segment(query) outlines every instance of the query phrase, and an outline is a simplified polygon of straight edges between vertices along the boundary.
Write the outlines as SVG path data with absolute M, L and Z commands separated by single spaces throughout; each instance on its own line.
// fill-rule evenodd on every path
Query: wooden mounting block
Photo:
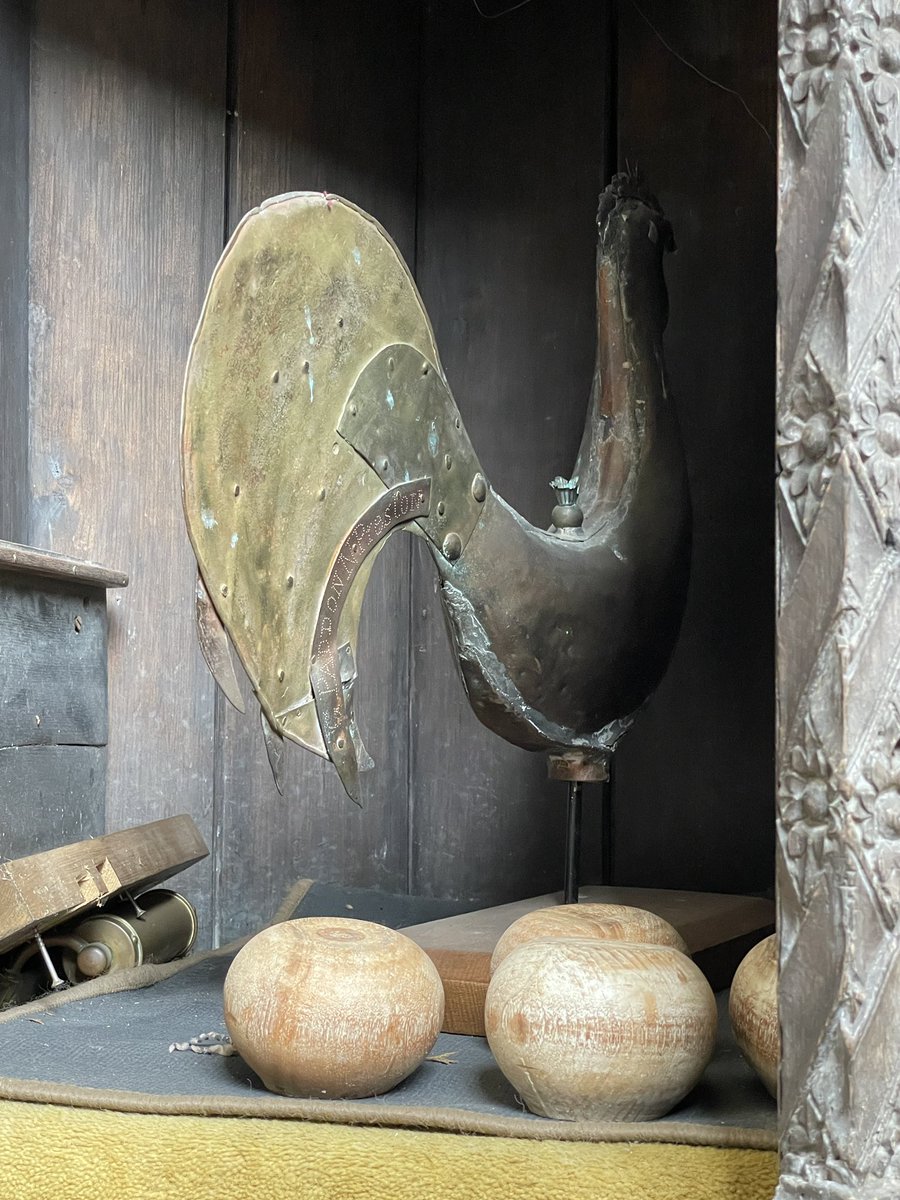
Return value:
M 773 931 L 775 918 L 774 902 L 760 897 L 650 889 L 591 886 L 580 889 L 581 902 L 623 904 L 648 910 L 665 919 L 679 931 L 698 965 L 716 990 L 728 986 L 740 959 L 756 942 Z M 443 1031 L 484 1036 L 484 1002 L 489 981 L 491 955 L 500 936 L 514 921 L 528 912 L 562 903 L 560 894 L 549 894 L 405 928 L 403 932 L 428 952 L 444 982 L 446 1004 Z

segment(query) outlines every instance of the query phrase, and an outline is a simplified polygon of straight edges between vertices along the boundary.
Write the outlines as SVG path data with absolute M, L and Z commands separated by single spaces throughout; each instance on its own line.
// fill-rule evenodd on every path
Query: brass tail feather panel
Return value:
M 188 530 L 208 594 L 274 730 L 326 758 L 309 678 L 315 624 L 333 555 L 362 512 L 386 491 L 379 477 L 336 431 L 352 385 L 374 355 L 397 340 L 408 343 L 441 374 L 431 328 L 409 273 L 392 241 L 375 220 L 345 200 L 319 193 L 298 193 L 270 200 L 243 217 L 216 267 L 192 344 L 185 379 L 182 418 L 183 499 Z M 381 542 L 367 559 L 341 617 L 340 641 L 355 650 L 362 595 Z
M 386 347 L 368 363 L 351 391 L 339 423 L 338 432 L 362 456 L 388 488 L 420 475 L 431 479 L 431 509 L 427 516 L 416 523 L 442 553 L 445 546 L 449 557 L 459 557 L 479 519 L 486 494 L 485 479 L 446 381 L 413 346 L 399 344 Z

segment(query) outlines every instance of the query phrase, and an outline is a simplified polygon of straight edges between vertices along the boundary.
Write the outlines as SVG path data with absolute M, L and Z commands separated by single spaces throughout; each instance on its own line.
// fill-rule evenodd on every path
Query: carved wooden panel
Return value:
M 785 0 L 780 11 L 781 161 L 779 252 L 778 523 L 779 545 L 779 768 L 778 817 L 783 1055 L 781 1082 L 782 1172 L 778 1198 L 853 1200 L 900 1195 L 900 738 L 900 192 L 896 148 L 900 143 L 900 5 L 894 0 Z

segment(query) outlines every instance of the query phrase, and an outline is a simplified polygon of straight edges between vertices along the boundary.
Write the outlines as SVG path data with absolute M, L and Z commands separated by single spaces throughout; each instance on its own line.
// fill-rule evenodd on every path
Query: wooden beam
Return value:
M 28 497 L 28 334 L 29 120 L 30 4 L 25 0 L 0 0 L 0 201 L 3 218 L 0 228 L 0 419 L 0 534 L 7 537 L 26 537 Z
M 45 550 L 6 541 L 0 541 L 0 568 L 12 571 L 27 572 L 38 576 L 71 580 L 104 588 L 118 588 L 127 586 L 129 581 L 127 573 L 109 568 L 96 563 Z
M 197 647 L 193 616 L 196 569 L 184 527 L 179 491 L 179 397 L 190 336 L 223 238 L 226 3 L 124 0 L 33 0 L 30 103 L 30 303 L 31 423 L 29 431 L 30 542 L 78 557 L 95 557 L 129 570 L 131 585 L 110 595 L 108 783 L 105 826 L 112 829 L 188 811 L 208 837 L 213 826 L 213 683 Z M 210 932 L 211 871 L 205 863 L 194 884 L 202 931 Z

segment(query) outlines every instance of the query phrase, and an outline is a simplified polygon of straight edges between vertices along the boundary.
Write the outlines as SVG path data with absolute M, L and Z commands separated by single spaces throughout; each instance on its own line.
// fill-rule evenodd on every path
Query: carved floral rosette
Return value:
M 778 463 L 778 864 L 783 1061 L 780 1088 L 782 1171 L 778 1197 L 853 1200 L 900 1196 L 900 543 L 900 183 L 896 150 L 900 143 L 900 0 L 787 0 L 781 5 L 779 67 L 782 100 L 780 129 Z

